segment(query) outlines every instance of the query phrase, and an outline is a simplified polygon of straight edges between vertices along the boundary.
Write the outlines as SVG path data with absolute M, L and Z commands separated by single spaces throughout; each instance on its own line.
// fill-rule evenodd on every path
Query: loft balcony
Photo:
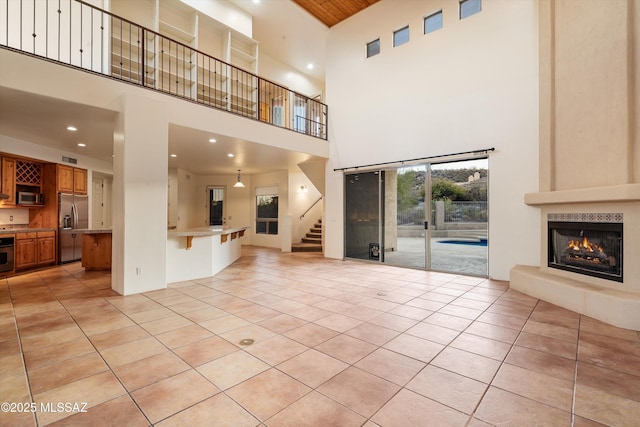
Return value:
M 200 51 L 186 44 L 79 0 L 24 2 L 20 1 L 0 0 L 0 47 L 37 57 L 153 90 L 212 108 L 321 139 L 327 140 L 327 105 Z

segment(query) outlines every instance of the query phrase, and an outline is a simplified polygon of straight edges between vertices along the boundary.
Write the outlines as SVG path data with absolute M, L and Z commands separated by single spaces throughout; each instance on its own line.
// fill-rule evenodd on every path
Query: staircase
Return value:
M 296 243 L 292 244 L 292 252 L 322 252 L 322 221 L 320 218 L 309 231 L 306 235 L 306 237 L 303 237 L 301 243 Z

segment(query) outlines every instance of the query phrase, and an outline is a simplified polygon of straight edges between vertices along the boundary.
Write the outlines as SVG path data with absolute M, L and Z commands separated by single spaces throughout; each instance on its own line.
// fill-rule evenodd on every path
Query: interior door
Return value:
M 209 187 L 209 226 L 220 226 L 226 224 L 225 211 L 225 188 L 221 186 L 219 187 Z
M 103 178 L 93 178 L 92 187 L 93 185 L 92 198 L 92 228 L 102 228 L 104 225 L 104 221 L 103 186 Z

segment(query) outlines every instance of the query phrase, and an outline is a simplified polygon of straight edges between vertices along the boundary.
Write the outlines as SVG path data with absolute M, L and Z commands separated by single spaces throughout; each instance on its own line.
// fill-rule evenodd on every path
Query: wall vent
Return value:
M 62 161 L 68 163 L 72 164 L 76 164 L 78 163 L 77 159 L 64 156 L 62 156 Z

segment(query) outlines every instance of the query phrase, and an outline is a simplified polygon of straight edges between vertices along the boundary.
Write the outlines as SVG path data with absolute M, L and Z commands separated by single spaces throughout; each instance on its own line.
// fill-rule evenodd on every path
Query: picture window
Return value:
M 274 194 L 268 194 L 266 195 L 258 195 L 256 198 L 256 234 L 267 234 L 278 235 L 278 195 Z
M 393 32 L 393 46 L 396 47 L 406 43 L 409 41 L 409 26 L 407 26 Z
M 380 53 L 380 39 L 377 39 L 373 41 L 366 44 L 366 54 L 367 58 L 377 55 Z
M 481 10 L 481 0 L 461 0 L 460 3 L 460 19 L 463 19 L 480 12 Z
M 424 18 L 424 34 L 430 33 L 440 29 L 443 27 L 443 14 L 441 10 L 428 16 Z

